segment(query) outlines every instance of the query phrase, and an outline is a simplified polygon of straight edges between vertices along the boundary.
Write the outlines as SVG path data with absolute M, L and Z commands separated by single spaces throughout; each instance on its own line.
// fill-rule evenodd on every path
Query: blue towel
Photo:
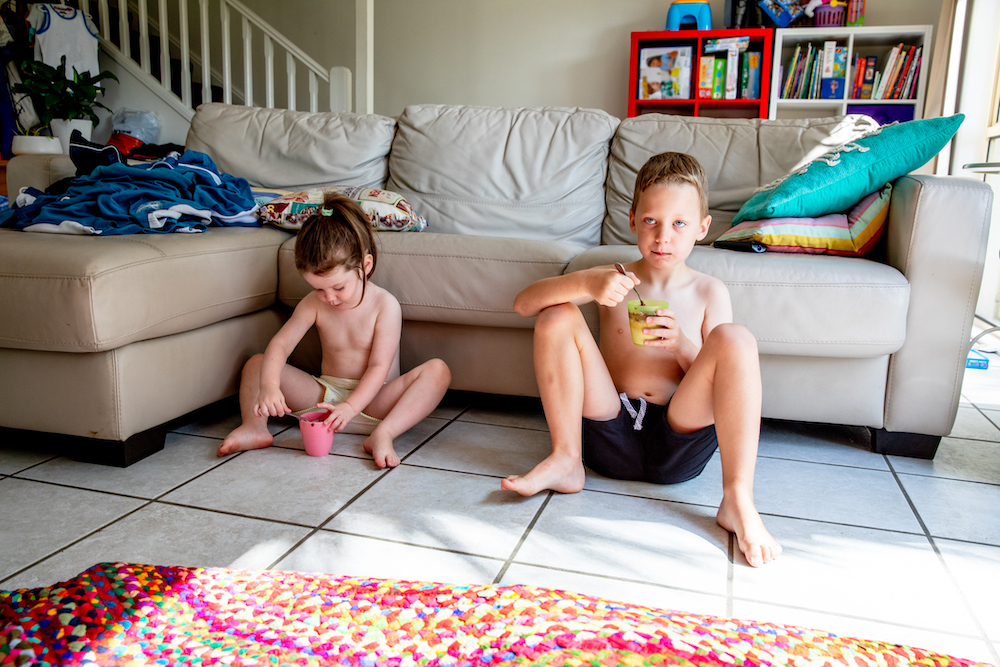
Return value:
M 0 226 L 15 227 L 22 230 L 80 234 L 114 235 L 142 233 L 201 232 L 210 224 L 230 226 L 259 226 L 256 204 L 247 180 L 220 173 L 210 157 L 200 152 L 187 150 L 180 156 L 170 156 L 154 162 L 135 165 L 116 163 L 95 168 L 91 174 L 74 178 L 62 194 L 41 194 L 29 205 L 0 212 Z

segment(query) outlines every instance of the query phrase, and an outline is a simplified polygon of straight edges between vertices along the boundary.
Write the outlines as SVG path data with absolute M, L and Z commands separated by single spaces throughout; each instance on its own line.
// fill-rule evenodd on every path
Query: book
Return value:
M 687 99 L 691 97 L 690 91 L 692 46 L 673 46 L 646 48 L 640 50 L 640 77 L 637 92 L 639 99 Z
M 739 76 L 739 49 L 735 46 L 730 46 L 727 52 L 726 64 L 725 99 L 737 99 Z
M 722 52 L 727 51 L 734 46 L 741 52 L 745 51 L 749 46 L 749 36 L 741 36 L 739 37 L 734 37 L 711 39 L 705 40 L 704 47 L 705 53 Z
M 865 73 L 867 66 L 867 58 L 856 55 L 853 79 L 854 79 L 854 84 L 851 95 L 851 99 L 860 99 L 862 93 Z
M 872 95 L 868 99 L 875 99 L 874 96 L 875 91 L 877 90 L 881 83 L 881 71 L 876 71 L 874 75 L 872 87 Z
M 834 44 L 833 48 L 824 47 L 824 62 L 822 70 L 823 78 L 822 77 L 819 97 L 823 99 L 844 99 L 846 83 L 846 61 L 847 55 L 846 48 L 838 47 Z
M 864 77 L 861 92 L 858 99 L 869 99 L 872 97 L 873 87 L 875 80 L 877 65 L 877 56 L 869 56 L 866 60 L 866 65 L 864 69 Z
M 762 53 L 754 51 L 745 51 L 742 57 L 742 75 L 740 97 L 744 99 L 760 99 L 760 81 L 762 64 L 761 61 Z
M 916 97 L 919 80 L 920 70 L 922 62 L 922 47 L 920 47 L 915 58 L 916 63 L 912 81 L 907 95 L 907 99 L 915 99 Z
M 786 99 L 791 98 L 794 79 L 797 69 L 800 57 L 801 49 L 801 44 L 797 44 L 793 55 L 789 63 L 788 70 L 782 90 L 781 95 L 782 98 Z
M 901 81 L 911 59 L 914 51 L 913 47 L 902 46 L 897 59 L 897 61 L 887 87 L 885 95 L 883 99 L 893 99 L 897 98 Z
M 712 96 L 713 83 L 715 67 L 715 56 L 703 56 L 700 58 L 698 83 L 697 90 L 697 96 L 701 99 L 710 99 Z
M 712 99 L 723 99 L 725 90 L 726 80 L 726 60 L 722 58 L 716 58 L 714 64 L 713 82 L 712 91 Z
M 878 88 L 875 92 L 873 99 L 877 100 L 881 100 L 885 99 L 885 94 L 889 84 L 889 81 L 892 77 L 892 72 L 896 67 L 896 63 L 899 59 L 899 53 L 903 46 L 901 43 L 899 46 L 894 46 L 889 53 L 889 57 L 885 62 L 885 69 L 882 70 L 882 75 L 879 81 Z

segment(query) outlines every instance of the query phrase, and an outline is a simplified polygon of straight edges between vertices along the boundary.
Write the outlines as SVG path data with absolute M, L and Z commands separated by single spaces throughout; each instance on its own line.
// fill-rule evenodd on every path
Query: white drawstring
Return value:
M 633 429 L 637 431 L 642 430 L 642 423 L 646 412 L 647 402 L 641 397 L 638 398 L 640 405 L 638 412 L 633 408 L 628 397 L 625 392 L 621 392 L 619 396 L 626 410 L 633 420 Z

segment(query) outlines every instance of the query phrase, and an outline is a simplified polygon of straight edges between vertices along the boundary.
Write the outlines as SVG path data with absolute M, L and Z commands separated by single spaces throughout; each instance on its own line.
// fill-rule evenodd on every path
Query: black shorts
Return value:
M 717 448 L 717 439 L 714 425 L 689 433 L 678 433 L 671 428 L 666 418 L 667 406 L 647 403 L 640 430 L 633 429 L 635 421 L 624 407 L 615 418 L 605 421 L 583 420 L 583 461 L 586 466 L 607 477 L 625 480 L 639 480 L 659 484 L 670 484 L 688 481 L 700 474 Z M 635 411 L 639 412 L 641 405 L 639 400 L 628 399 Z

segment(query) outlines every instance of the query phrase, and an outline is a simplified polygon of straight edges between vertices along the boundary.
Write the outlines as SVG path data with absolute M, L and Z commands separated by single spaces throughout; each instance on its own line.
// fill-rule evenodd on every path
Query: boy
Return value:
M 717 514 L 718 525 L 735 534 L 749 565 L 756 567 L 776 558 L 782 549 L 768 532 L 753 504 L 752 486 L 759 431 L 762 393 L 756 342 L 751 332 L 733 322 L 729 291 L 720 280 L 693 270 L 684 263 L 696 241 L 706 237 L 710 224 L 705 173 L 695 158 L 676 152 L 653 156 L 638 173 L 629 220 L 643 258 L 626 266 L 627 276 L 610 266 L 602 266 L 537 281 L 515 298 L 514 309 L 524 317 L 537 316 L 534 337 L 534 361 L 541 399 L 552 438 L 553 453 L 525 475 L 507 477 L 501 487 L 529 496 L 547 488 L 568 494 L 582 490 L 585 479 L 584 463 L 605 476 L 675 484 L 698 476 L 718 446 L 722 461 L 724 495 Z M 646 333 L 657 337 L 639 346 L 632 342 L 626 303 L 640 284 L 643 299 L 668 301 L 670 307 L 646 318 Z M 577 305 L 594 301 L 600 306 L 600 347 L 595 341 Z

